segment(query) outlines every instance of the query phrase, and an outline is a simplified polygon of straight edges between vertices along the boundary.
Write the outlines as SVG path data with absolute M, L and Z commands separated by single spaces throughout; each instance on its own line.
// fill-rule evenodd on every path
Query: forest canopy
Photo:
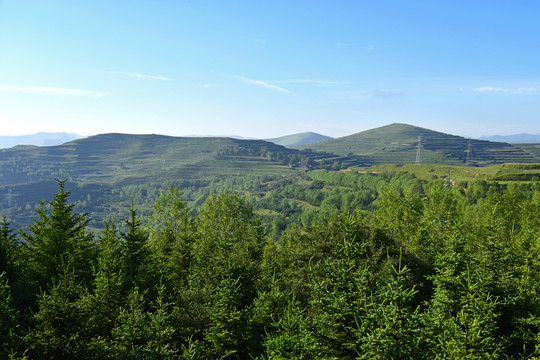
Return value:
M 540 192 L 536 182 L 509 184 L 475 181 L 459 185 L 443 179 L 420 181 L 411 175 L 365 176 L 320 171 L 310 173 L 311 179 L 304 188 L 284 185 L 264 200 L 279 210 L 286 201 L 291 211 L 272 214 L 269 222 L 262 222 L 248 197 L 231 192 L 211 193 L 196 212 L 191 210 L 178 187 L 160 191 L 150 216 L 141 216 L 133 206 L 120 216 L 112 213 L 101 231 L 88 230 L 89 215 L 77 211 L 65 180 L 58 180 L 56 195 L 38 206 L 32 225 L 16 231 L 5 216 L 0 225 L 0 358 L 27 359 L 371 359 L 534 359 L 540 357 L 540 288 Z M 333 193 L 323 192 L 328 181 L 342 187 Z M 314 210 L 310 203 L 320 204 Z

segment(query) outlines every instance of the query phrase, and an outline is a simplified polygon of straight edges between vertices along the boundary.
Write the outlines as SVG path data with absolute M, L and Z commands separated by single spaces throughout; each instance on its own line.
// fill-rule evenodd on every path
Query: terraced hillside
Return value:
M 351 154 L 358 155 L 367 164 L 396 164 L 415 163 L 419 137 L 421 137 L 422 150 L 421 155 L 422 163 L 454 165 L 461 165 L 466 164 L 468 159 L 471 165 L 481 165 L 497 164 L 509 162 L 516 163 L 540 162 L 540 154 L 512 144 L 471 139 L 467 139 L 459 136 L 451 135 L 409 125 L 396 123 L 344 137 L 299 147 L 301 149 L 309 148 L 315 150 L 330 152 L 342 155 Z M 471 150 L 469 154 L 469 144 Z
M 188 200 L 201 200 L 213 189 L 226 187 L 235 182 L 266 181 L 292 175 L 323 163 L 332 164 L 337 163 L 339 167 L 359 164 L 355 158 L 291 149 L 262 140 L 244 140 L 228 138 L 188 138 L 152 135 L 103 134 L 55 146 L 48 147 L 22 146 L 0 150 L 0 215 L 8 215 L 29 223 L 32 211 L 42 198 L 49 198 L 56 190 L 55 178 L 67 178 L 69 188 L 73 190 L 74 201 L 79 201 L 80 210 L 91 212 L 98 221 L 113 211 L 109 207 L 126 209 L 133 203 L 144 210 L 150 210 L 159 190 L 170 185 L 179 185 L 186 191 Z

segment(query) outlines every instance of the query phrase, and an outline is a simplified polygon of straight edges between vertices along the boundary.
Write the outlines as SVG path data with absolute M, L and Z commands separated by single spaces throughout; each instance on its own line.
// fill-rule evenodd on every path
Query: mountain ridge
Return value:
M 309 148 L 318 151 L 324 151 L 341 155 L 354 155 L 363 157 L 371 164 L 411 163 L 415 163 L 418 153 L 423 163 L 436 163 L 452 165 L 462 165 L 469 164 L 484 165 L 508 162 L 534 162 L 538 161 L 537 155 L 519 146 L 501 142 L 491 142 L 486 140 L 470 139 L 403 123 L 394 123 L 347 136 L 309 145 Z M 306 149 L 308 146 L 299 146 L 298 149 Z M 421 152 L 417 151 L 420 145 Z
M 304 132 L 302 133 L 298 133 L 275 138 L 265 139 L 267 141 L 290 148 L 298 147 L 300 146 L 307 145 L 333 139 L 332 137 L 331 137 L 313 132 Z
M 47 146 L 53 146 L 62 144 L 76 139 L 83 138 L 84 136 L 79 134 L 63 132 L 38 132 L 38 133 L 23 135 L 16 136 L 4 135 L 0 136 L 0 149 L 13 147 L 20 145 Z

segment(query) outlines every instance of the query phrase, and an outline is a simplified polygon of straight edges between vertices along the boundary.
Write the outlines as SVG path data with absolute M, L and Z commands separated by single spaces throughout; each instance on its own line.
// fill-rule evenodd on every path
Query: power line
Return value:
M 466 162 L 466 166 L 470 166 L 472 161 L 472 143 L 471 139 L 469 139 L 468 146 Z
M 416 155 L 416 159 L 415 163 L 416 165 L 420 165 L 422 162 L 422 151 L 423 147 L 422 142 L 422 136 L 418 136 L 418 141 Z

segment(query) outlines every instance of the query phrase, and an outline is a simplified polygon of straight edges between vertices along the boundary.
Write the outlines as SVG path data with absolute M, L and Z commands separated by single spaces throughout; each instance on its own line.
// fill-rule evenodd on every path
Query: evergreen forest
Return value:
M 135 206 L 128 207 L 123 215 L 111 213 L 100 231 L 88 229 L 89 215 L 78 210 L 65 179 L 57 180 L 55 195 L 40 202 L 30 225 L 16 230 L 5 216 L 0 223 L 0 359 L 540 359 L 540 189 L 536 181 L 507 182 L 482 180 L 458 183 L 437 177 L 427 181 L 407 173 L 391 173 L 384 176 L 318 171 L 290 187 L 286 182 L 262 201 L 281 203 L 281 213 L 265 217 L 255 211 L 250 197 L 237 191 L 211 193 L 195 212 L 188 206 L 179 187 L 161 188 L 150 214 L 142 216 Z M 297 201 L 287 213 L 284 204 L 295 189 Z M 334 193 L 325 192 L 329 183 L 339 186 Z

